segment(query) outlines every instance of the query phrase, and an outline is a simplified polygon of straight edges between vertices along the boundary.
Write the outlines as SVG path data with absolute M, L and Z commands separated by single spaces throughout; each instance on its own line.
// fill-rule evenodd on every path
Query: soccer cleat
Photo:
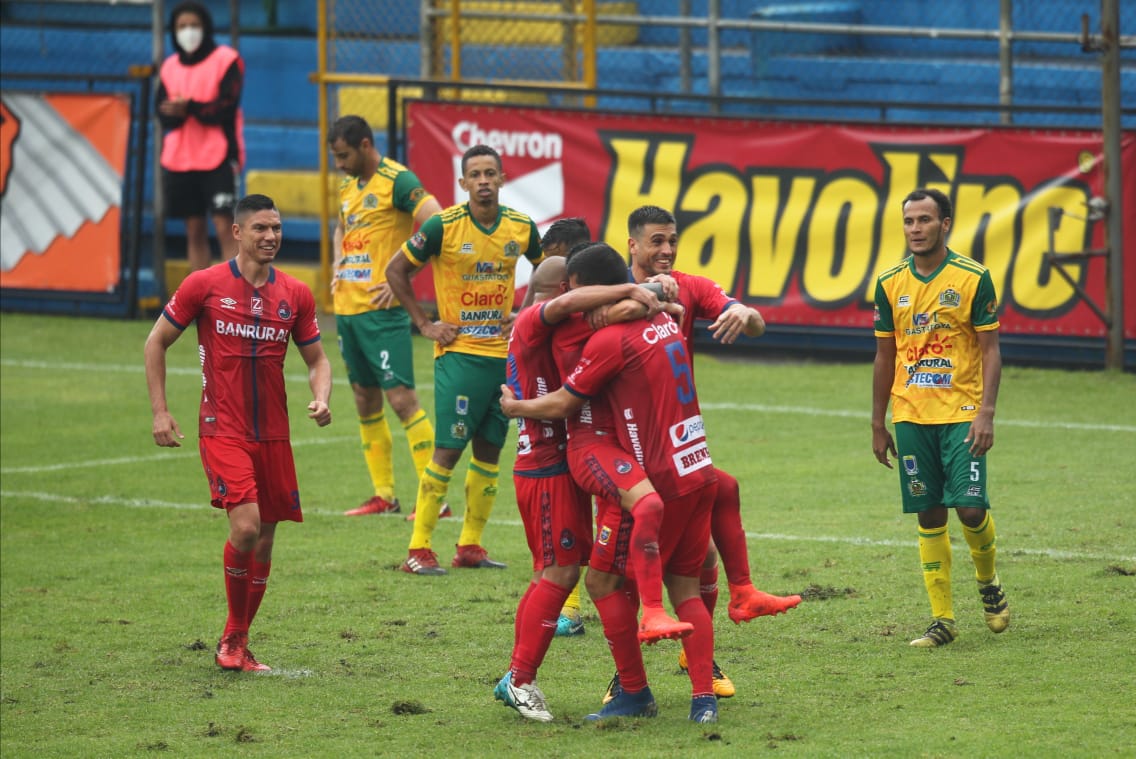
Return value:
M 753 619 L 760 616 L 779 614 L 797 606 L 801 601 L 801 595 L 779 596 L 772 595 L 756 589 L 752 584 L 738 586 L 730 584 L 729 618 L 736 624 Z
M 718 711 L 717 698 L 711 694 L 692 697 L 689 720 L 696 723 L 703 724 L 718 723 Z
M 454 516 L 452 509 L 447 502 L 443 502 L 439 511 L 439 518 L 449 518 Z M 416 508 L 412 508 L 411 512 L 407 516 L 405 521 L 415 521 Z
M 506 706 L 513 708 L 526 718 L 543 722 L 551 722 L 554 718 L 548 709 L 545 697 L 537 685 L 533 682 L 518 686 L 514 685 L 511 671 L 498 683 L 498 687 L 504 685 L 503 700 Z
M 246 646 L 244 650 L 244 658 L 242 664 L 242 671 L 249 672 L 270 672 L 272 668 L 267 665 L 260 663 Z
M 584 720 L 595 721 L 620 717 L 657 717 L 657 705 L 649 687 L 645 687 L 642 691 L 631 693 L 622 690 L 610 701 L 602 706 L 598 712 L 587 715 Z
M 375 514 L 398 513 L 401 509 L 400 505 L 397 499 L 389 501 L 377 495 L 375 495 L 356 508 L 344 512 L 344 515 L 350 516 L 354 516 Z
M 714 695 L 718 698 L 728 698 L 733 697 L 736 693 L 736 688 L 732 681 L 722 670 L 716 661 L 712 661 L 712 682 Z M 686 655 L 684 650 L 680 651 L 678 663 L 681 670 L 686 672 L 688 668 Z
M 958 634 L 954 620 L 946 618 L 936 618 L 921 637 L 911 641 L 910 645 L 914 647 L 927 648 L 937 647 L 946 645 L 955 640 Z
M 439 566 L 436 555 L 431 549 L 410 549 L 408 557 L 400 567 L 400 571 L 418 575 L 446 575 L 447 571 Z
M 692 633 L 695 627 L 690 623 L 681 622 L 670 617 L 662 608 L 656 609 L 645 609 L 638 630 L 638 642 L 651 645 L 661 640 L 668 639 L 680 639 Z
M 509 706 L 507 699 L 507 683 L 511 682 L 512 672 L 510 669 L 498 682 L 494 688 L 493 692 L 495 700 L 502 701 L 502 706 Z
M 572 615 L 562 614 L 559 617 L 555 636 L 564 637 L 579 636 L 585 634 L 584 624 L 579 613 Z
M 243 670 L 247 643 L 247 632 L 233 631 L 224 635 L 218 643 L 215 655 L 215 660 L 218 666 L 225 670 L 236 671 Z
M 602 701 L 603 706 L 607 704 L 624 692 L 621 683 L 619 674 L 617 670 L 610 682 L 604 695 Z
M 481 568 L 506 569 L 506 564 L 489 559 L 486 550 L 479 545 L 456 545 L 457 552 L 451 563 L 451 567 L 462 568 Z
M 989 629 L 995 633 L 1000 633 L 1007 629 L 1010 619 L 1007 600 L 999 578 L 996 574 L 992 580 L 986 583 L 979 582 L 979 591 L 983 603 L 985 620 Z

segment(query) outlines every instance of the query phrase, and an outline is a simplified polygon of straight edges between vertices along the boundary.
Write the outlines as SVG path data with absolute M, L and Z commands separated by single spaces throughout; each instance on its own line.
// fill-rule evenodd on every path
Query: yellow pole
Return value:
M 596 14 L 597 10 L 595 0 L 583 0 L 582 8 L 585 16 L 583 42 L 584 47 L 583 54 L 584 83 L 587 88 L 593 90 L 597 87 L 597 33 Z M 586 107 L 594 109 L 597 104 L 595 95 L 589 95 L 584 98 Z
M 451 0 L 450 5 L 450 10 L 451 32 L 450 36 L 451 54 L 451 80 L 458 81 L 461 79 L 461 60 L 460 9 L 460 0 Z
M 321 304 L 324 311 L 329 313 L 333 308 L 330 295 L 331 271 L 331 242 L 329 238 L 330 207 L 327 189 L 329 176 L 328 151 L 324 142 L 329 131 L 328 98 L 328 86 L 324 78 L 327 73 L 327 39 L 329 31 L 327 20 L 328 7 L 327 0 L 317 0 L 317 45 L 318 99 L 319 147 L 320 229 L 320 268 L 321 276 L 317 278 L 317 302 Z

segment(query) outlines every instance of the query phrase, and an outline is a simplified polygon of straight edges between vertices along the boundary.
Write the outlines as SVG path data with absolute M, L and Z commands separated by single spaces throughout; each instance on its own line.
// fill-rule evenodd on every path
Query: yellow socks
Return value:
M 497 464 L 489 464 L 471 457 L 465 482 L 466 505 L 463 520 L 463 525 L 458 545 L 481 545 L 482 534 L 495 502 L 497 491 L 499 468 Z
M 432 460 L 426 467 L 420 479 L 416 504 L 416 514 L 409 549 L 431 549 L 431 537 L 438 521 L 441 504 L 446 498 L 452 470 L 444 468 Z
M 420 409 L 409 419 L 402 422 L 404 428 L 413 462 L 420 480 L 433 455 L 434 430 L 424 410 Z
M 382 410 L 376 414 L 360 418 L 360 432 L 364 458 L 373 484 L 374 494 L 392 502 L 395 498 L 392 450 L 392 435 Z
M 951 585 L 951 563 L 952 555 L 947 525 L 942 527 L 931 529 L 919 528 L 918 535 L 919 551 L 924 581 L 929 597 L 933 617 L 953 619 L 953 611 Z
M 566 616 L 578 616 L 580 613 L 580 587 L 583 582 L 583 574 L 580 578 L 570 592 L 563 605 L 562 614 Z
M 983 521 L 976 529 L 963 524 L 964 536 L 970 548 L 970 552 L 975 566 L 976 578 L 979 582 L 986 583 L 992 580 L 995 576 L 996 539 L 994 522 L 991 514 L 987 512 Z

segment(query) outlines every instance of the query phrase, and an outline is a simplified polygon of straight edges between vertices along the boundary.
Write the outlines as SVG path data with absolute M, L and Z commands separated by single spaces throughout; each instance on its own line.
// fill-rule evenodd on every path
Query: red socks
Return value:
M 519 612 L 518 635 L 510 667 L 513 672 L 513 683 L 519 686 L 533 681 L 555 634 L 561 609 L 571 590 L 560 586 L 542 577 L 538 584 L 532 585 L 522 600 L 523 613 Z
M 252 552 L 241 553 L 226 540 L 224 551 L 225 586 L 228 604 L 228 616 L 224 631 L 225 636 L 233 631 L 248 632 L 249 612 L 249 569 L 252 557 Z
M 730 583 L 739 585 L 751 582 L 746 539 L 740 515 L 740 499 L 738 482 L 735 478 L 719 469 L 715 469 L 718 476 L 718 489 L 711 516 L 711 535 L 717 548 Z
M 630 538 L 629 561 L 632 566 L 632 572 L 639 587 L 640 598 L 645 607 L 662 608 L 662 586 L 663 576 L 659 548 L 659 536 L 663 515 L 663 502 L 657 493 L 653 492 L 639 499 L 630 511 L 633 521 Z
M 632 693 L 640 691 L 648 685 L 638 635 L 638 621 L 635 607 L 623 590 L 617 590 L 601 598 L 593 600 L 603 625 L 605 637 L 613 656 L 623 689 Z
M 694 624 L 694 632 L 682 639 L 683 649 L 686 655 L 688 672 L 692 685 L 692 696 L 707 695 L 713 694 L 713 672 L 712 668 L 714 645 L 714 637 L 712 621 L 701 598 L 694 597 L 686 600 L 676 608 L 676 615 L 680 621 Z
M 248 594 L 247 623 L 250 627 L 266 592 L 266 587 L 271 567 L 271 562 L 265 563 L 256 562 L 255 558 L 250 560 L 249 567 L 250 580 Z
M 713 615 L 719 595 L 718 582 L 719 573 L 717 563 L 709 568 L 703 567 L 700 578 L 700 596 L 709 614 Z

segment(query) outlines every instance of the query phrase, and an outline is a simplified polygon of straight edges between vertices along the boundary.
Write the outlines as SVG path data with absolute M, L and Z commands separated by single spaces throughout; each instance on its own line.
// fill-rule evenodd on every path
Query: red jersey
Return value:
M 553 339 L 553 355 L 559 369 L 560 377 L 567 378 L 578 362 L 588 341 L 595 333 L 582 314 L 577 313 L 572 315 L 556 328 Z M 615 421 L 608 405 L 600 398 L 599 402 L 587 401 L 581 409 L 566 420 L 570 446 L 582 441 L 584 437 L 595 434 L 615 434 Z
M 686 312 L 681 329 L 688 348 L 693 351 L 692 343 L 695 319 L 716 320 L 726 309 L 738 301 L 726 294 L 722 287 L 709 278 L 673 271 L 668 273 L 674 278 L 679 288 L 678 301 L 684 308 Z
M 602 393 L 617 424 L 616 430 L 622 447 L 635 456 L 665 501 L 688 493 L 716 482 L 692 375 L 687 348 L 677 323 L 668 315 L 661 313 L 652 319 L 608 326 L 598 331 L 589 339 L 578 364 L 563 385 L 571 393 L 603 403 Z
M 560 373 L 553 358 L 550 340 L 554 328 L 543 320 L 544 302 L 527 307 L 517 315 L 509 340 L 507 366 L 507 383 L 517 399 L 532 399 L 555 391 L 561 387 Z M 513 470 L 546 474 L 567 471 L 565 456 L 567 434 L 563 421 L 543 421 L 517 417 L 517 456 Z
M 321 340 L 314 298 L 308 286 L 273 267 L 266 284 L 257 289 L 240 275 L 235 259 L 189 274 L 162 312 L 177 329 L 184 330 L 193 320 L 197 322 L 199 353 L 203 374 L 203 389 L 199 420 L 199 435 L 238 438 L 253 441 L 289 439 L 289 429 L 283 367 L 289 339 L 303 346 Z

